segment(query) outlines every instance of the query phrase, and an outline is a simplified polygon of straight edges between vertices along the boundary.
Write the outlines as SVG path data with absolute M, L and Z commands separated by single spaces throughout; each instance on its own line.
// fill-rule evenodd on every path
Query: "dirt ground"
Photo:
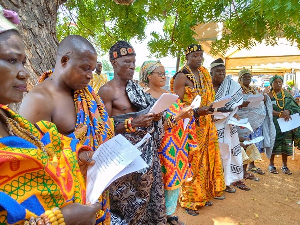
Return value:
M 176 214 L 182 222 L 183 222 L 187 225 L 300 225 L 300 151 L 296 149 L 294 161 L 291 156 L 288 159 L 288 166 L 293 174 L 289 175 L 283 174 L 281 170 L 281 157 L 275 157 L 275 165 L 279 173 L 280 174 L 272 174 L 268 172 L 268 160 L 264 155 L 262 161 L 257 162 L 256 165 L 265 171 L 265 175 L 254 174 L 261 179 L 258 181 L 246 180 L 245 183 L 252 189 L 249 191 L 244 191 L 239 189 L 233 194 L 226 193 L 226 198 L 223 200 L 213 200 L 213 206 L 209 207 L 203 207 L 199 210 L 200 214 L 197 216 L 192 216 L 186 213 L 178 203 Z

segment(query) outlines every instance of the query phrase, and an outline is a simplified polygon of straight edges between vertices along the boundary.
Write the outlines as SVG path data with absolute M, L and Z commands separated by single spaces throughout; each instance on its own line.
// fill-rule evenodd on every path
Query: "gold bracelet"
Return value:
M 282 114 L 283 111 L 282 110 L 279 114 L 279 118 L 281 118 Z

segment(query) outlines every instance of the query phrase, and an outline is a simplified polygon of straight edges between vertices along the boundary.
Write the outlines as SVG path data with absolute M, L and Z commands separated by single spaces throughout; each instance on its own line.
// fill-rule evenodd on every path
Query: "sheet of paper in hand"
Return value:
M 149 112 L 151 112 L 155 114 L 162 112 L 167 109 L 177 100 L 179 96 L 174 94 L 167 93 L 163 93 L 160 97 L 155 103 L 152 107 Z
M 191 105 L 192 109 L 196 109 L 196 108 L 200 107 L 201 103 L 201 96 L 199 95 L 198 94 L 192 102 Z M 184 121 L 184 130 L 185 130 L 190 120 L 189 118 L 185 118 Z
M 137 146 L 132 145 L 125 137 L 120 134 L 99 146 L 99 148 L 95 152 L 92 158 L 96 161 L 95 165 L 88 168 L 87 175 L 87 201 L 93 204 L 97 201 L 102 192 L 115 180 L 122 176 L 142 169 L 148 166 L 144 160 L 140 157 L 141 153 L 137 148 L 139 145 L 150 137 L 149 133 L 144 137 L 142 141 L 137 144 Z
M 291 116 L 292 119 L 288 120 L 290 121 L 285 121 L 284 118 L 279 118 L 277 119 L 281 132 L 286 132 L 296 128 L 300 126 L 300 118 L 299 113 L 297 113 L 292 115 Z
M 227 95 L 222 98 L 218 100 L 213 102 L 212 105 L 213 103 L 213 108 L 220 108 L 225 106 L 225 104 L 231 100 L 231 96 L 229 95 Z
M 247 101 L 251 102 L 247 105 L 250 106 L 255 107 L 259 107 L 260 103 L 263 101 L 264 97 L 263 95 L 249 95 L 247 99 Z

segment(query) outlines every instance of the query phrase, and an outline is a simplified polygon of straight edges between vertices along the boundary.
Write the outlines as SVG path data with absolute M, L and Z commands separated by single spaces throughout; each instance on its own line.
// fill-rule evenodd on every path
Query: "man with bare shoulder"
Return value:
M 149 94 L 146 94 L 132 81 L 135 68 L 135 52 L 132 46 L 128 43 L 124 41 L 119 41 L 110 48 L 109 56 L 114 70 L 114 78 L 99 89 L 99 94 L 106 107 L 109 116 L 114 119 L 115 133 L 121 133 L 134 145 L 143 138 L 145 134 L 150 133 L 151 135 L 150 139 L 141 147 L 142 157 L 148 165 L 148 168 L 142 170 L 125 176 L 114 182 L 110 187 L 110 192 L 111 214 L 112 224 L 135 224 L 139 225 L 144 224 L 153 225 L 166 224 L 166 212 L 164 196 L 164 190 L 160 163 L 157 151 L 162 137 L 161 135 L 163 128 L 160 122 L 160 116 L 156 116 L 148 111 L 155 101 Z
M 96 68 L 97 56 L 96 51 L 90 42 L 81 36 L 73 35 L 67 37 L 59 44 L 57 52 L 55 70 L 46 72 L 40 77 L 40 83 L 33 88 L 27 95 L 20 108 L 20 114 L 33 123 L 43 120 L 53 122 L 57 126 L 59 133 L 78 139 L 81 144 L 90 146 L 95 151 L 101 143 L 114 136 L 109 124 L 109 119 L 102 100 L 94 93 L 92 88 L 88 85 L 92 77 L 92 71 Z M 97 224 L 110 224 L 110 215 L 107 202 L 108 195 L 105 191 L 99 200 L 103 205 L 103 213 L 98 215 L 97 220 Z M 85 159 L 79 158 L 79 163 Z
M 171 80 L 171 91 L 177 94 L 186 105 L 190 105 L 197 95 L 201 95 L 201 103 L 198 109 L 194 110 L 194 116 L 197 125 L 196 128 L 197 136 L 199 151 L 195 152 L 193 156 L 192 170 L 194 174 L 192 181 L 186 182 L 182 185 L 182 192 L 179 200 L 182 207 L 184 207 L 189 214 L 195 216 L 199 214 L 198 209 L 199 207 L 212 205 L 211 199 L 215 197 L 220 197 L 225 189 L 224 177 L 223 172 L 220 154 L 220 150 L 218 144 L 218 136 L 217 131 L 210 114 L 212 114 L 210 109 L 215 95 L 210 74 L 205 67 L 202 66 L 203 58 L 203 51 L 201 45 L 197 44 L 193 44 L 187 47 L 185 54 L 186 56 L 186 63 L 174 76 Z

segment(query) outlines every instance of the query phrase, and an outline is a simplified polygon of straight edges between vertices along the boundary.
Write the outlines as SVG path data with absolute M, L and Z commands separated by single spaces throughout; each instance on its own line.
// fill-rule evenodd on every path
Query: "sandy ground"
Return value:
M 226 199 L 222 200 L 213 200 L 213 206 L 209 207 L 203 207 L 199 210 L 200 214 L 197 216 L 192 216 L 188 214 L 178 205 L 176 212 L 180 219 L 182 221 L 187 225 L 296 225 L 300 224 L 300 151 L 296 150 L 294 161 L 290 156 L 288 159 L 288 166 L 293 173 L 292 175 L 283 174 L 281 170 L 281 156 L 275 159 L 275 165 L 279 173 L 280 174 L 272 174 L 268 172 L 268 159 L 263 155 L 263 160 L 256 163 L 256 166 L 261 168 L 266 172 L 265 175 L 254 174 L 261 179 L 259 181 L 245 180 L 245 184 L 252 189 L 249 191 L 244 191 L 239 189 L 233 194 L 226 193 Z

